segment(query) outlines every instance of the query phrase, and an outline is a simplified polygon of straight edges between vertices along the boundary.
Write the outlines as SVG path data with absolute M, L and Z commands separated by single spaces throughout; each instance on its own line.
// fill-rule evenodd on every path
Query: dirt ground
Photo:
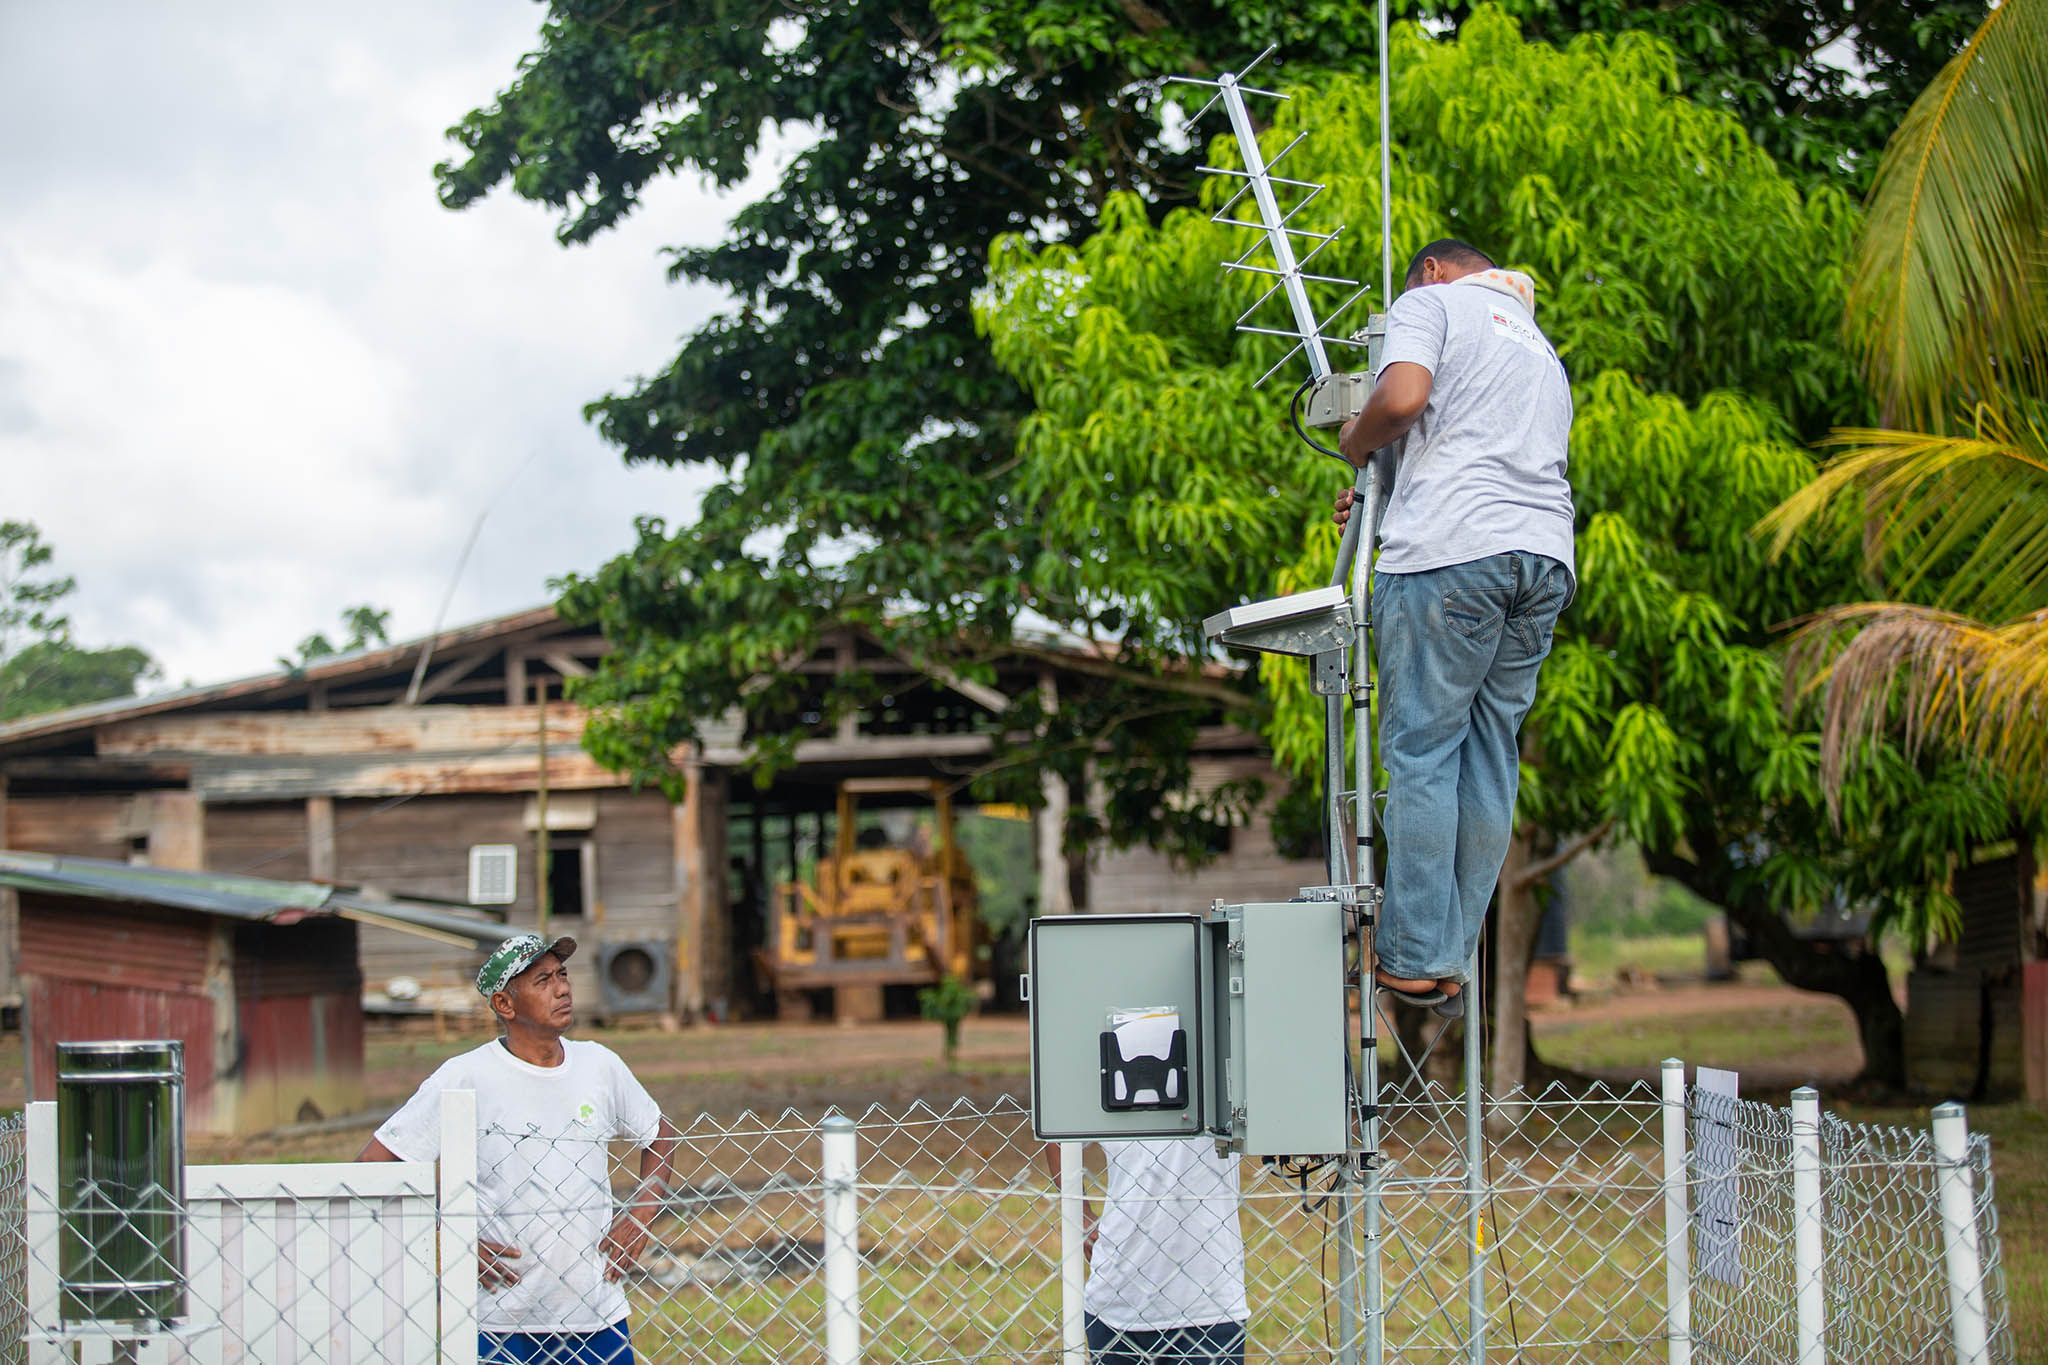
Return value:
M 1023 1015 L 975 1018 L 965 1024 L 959 1057 L 950 1071 L 941 1060 L 939 1026 L 917 1019 L 843 1026 L 832 1023 L 743 1023 L 665 1031 L 654 1027 L 585 1030 L 617 1050 L 667 1112 L 679 1116 L 862 1108 L 874 1103 L 896 1110 L 917 1099 L 938 1103 L 1027 1094 L 1028 1039 Z M 1654 1075 L 1659 1059 L 1675 1050 L 1693 1063 L 1739 1067 L 1747 1089 L 1781 1093 L 1798 1084 L 1841 1085 L 1862 1063 L 1847 1012 L 1838 1002 L 1772 984 L 1666 985 L 1586 997 L 1540 1011 L 1532 1021 L 1539 1048 L 1548 1059 L 1618 1082 Z M 481 1011 L 461 1019 L 372 1022 L 366 1055 L 367 1112 L 303 1130 L 232 1140 L 193 1138 L 192 1157 L 198 1161 L 345 1160 L 359 1148 L 376 1118 L 398 1105 L 441 1060 L 485 1040 L 486 1022 Z M 0 1111 L 23 1103 L 25 1088 L 19 1035 L 0 1036 Z

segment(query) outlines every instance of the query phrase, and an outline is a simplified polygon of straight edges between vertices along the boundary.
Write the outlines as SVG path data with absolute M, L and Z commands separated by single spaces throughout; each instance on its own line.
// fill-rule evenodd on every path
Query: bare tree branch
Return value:
M 1539 882 L 1592 847 L 1610 832 L 1615 822 L 1611 816 L 1593 830 L 1579 836 L 1554 854 L 1524 868 L 1512 881 L 1513 889 L 1524 889 Z

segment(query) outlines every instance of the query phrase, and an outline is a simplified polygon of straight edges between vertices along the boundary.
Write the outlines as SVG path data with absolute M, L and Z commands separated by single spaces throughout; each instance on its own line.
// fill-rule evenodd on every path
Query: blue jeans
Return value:
M 1117 1329 L 1091 1314 L 1083 1316 L 1092 1365 L 1243 1365 L 1245 1358 L 1246 1323 L 1232 1322 L 1154 1330 Z
M 634 1365 L 635 1357 L 629 1342 L 627 1323 L 622 1321 L 608 1328 L 586 1333 L 563 1332 L 547 1333 L 479 1333 L 479 1365 Z
M 1388 774 L 1386 894 L 1375 939 L 1381 968 L 1391 976 L 1440 979 L 1462 976 L 1474 950 L 1510 839 L 1519 774 L 1518 729 L 1534 698 L 1540 664 L 1550 650 L 1555 621 L 1572 593 L 1572 577 L 1563 564 L 1542 555 L 1514 551 L 1422 573 L 1376 573 L 1372 597 L 1373 628 L 1377 640 L 1380 758 Z

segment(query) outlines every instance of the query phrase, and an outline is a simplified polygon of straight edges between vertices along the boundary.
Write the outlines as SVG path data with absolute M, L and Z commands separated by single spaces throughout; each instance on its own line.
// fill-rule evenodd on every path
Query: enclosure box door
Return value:
M 1083 915 L 1041 918 L 1030 924 L 1028 953 L 1033 1121 L 1039 1138 L 1074 1141 L 1214 1135 L 1247 1155 L 1327 1155 L 1347 1148 L 1343 911 L 1333 902 L 1291 901 L 1214 906 L 1206 915 Z M 1118 1019 L 1144 1011 L 1171 1011 L 1182 1038 L 1178 1054 L 1129 1062 L 1112 1040 Z M 1180 1061 L 1180 1096 L 1150 1084 L 1173 1069 L 1172 1056 Z M 1164 1030 L 1151 1051 L 1167 1053 Z M 1119 1108 L 1134 1096 L 1147 1102 Z
M 1208 1056 L 1210 1037 L 1206 960 L 1210 938 L 1200 915 L 1061 915 L 1034 920 L 1029 927 L 1028 962 L 1033 1127 L 1040 1139 L 1073 1141 L 1202 1136 L 1211 1115 Z M 1177 1105 L 1145 1104 L 1119 1109 L 1109 1107 L 1112 1067 L 1104 1051 L 1116 1015 L 1143 1010 L 1171 1010 L 1184 1037 L 1184 1063 Z M 1154 1093 L 1141 1079 L 1132 1089 L 1139 1098 Z
M 1219 1107 L 1232 1149 L 1251 1155 L 1322 1155 L 1343 1153 L 1347 1146 L 1345 1055 L 1348 1037 L 1345 1012 L 1342 907 L 1334 902 L 1293 901 L 1220 906 L 1211 911 L 1208 925 L 1218 940 L 1210 961 L 1222 1018 L 1217 1029 L 1223 1099 Z

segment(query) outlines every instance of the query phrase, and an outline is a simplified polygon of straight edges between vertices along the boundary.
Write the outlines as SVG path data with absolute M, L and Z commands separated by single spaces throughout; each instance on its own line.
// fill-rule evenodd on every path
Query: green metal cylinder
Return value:
M 178 1041 L 111 1041 L 56 1044 L 58 1173 L 61 1228 L 59 1254 L 60 1317 L 66 1322 L 121 1322 L 167 1324 L 186 1315 L 186 1290 L 183 1248 L 184 1168 L 183 1043 Z

